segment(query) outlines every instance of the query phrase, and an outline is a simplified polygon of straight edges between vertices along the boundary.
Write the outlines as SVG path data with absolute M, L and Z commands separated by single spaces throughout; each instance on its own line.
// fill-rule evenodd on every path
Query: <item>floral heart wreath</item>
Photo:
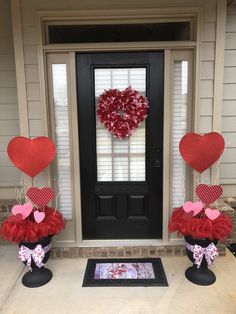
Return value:
M 116 89 L 105 90 L 99 97 L 98 101 L 97 116 L 101 123 L 115 136 L 119 139 L 125 139 L 130 136 L 139 125 L 147 118 L 149 105 L 147 98 L 142 95 L 138 91 L 133 89 L 129 86 L 123 91 Z

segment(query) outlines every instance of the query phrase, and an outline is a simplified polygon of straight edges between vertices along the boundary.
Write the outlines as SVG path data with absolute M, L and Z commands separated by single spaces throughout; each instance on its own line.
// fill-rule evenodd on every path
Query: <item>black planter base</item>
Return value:
M 41 268 L 33 269 L 33 271 L 31 273 L 30 271 L 25 274 L 22 279 L 22 284 L 27 287 L 32 288 L 34 288 L 42 286 L 46 284 L 52 279 L 53 275 L 51 271 L 48 269 L 43 267 Z
M 198 268 L 194 265 L 195 266 L 190 267 L 185 271 L 185 275 L 188 280 L 193 283 L 199 285 L 206 286 L 211 285 L 216 281 L 216 277 L 214 273 L 206 267 L 202 267 Z

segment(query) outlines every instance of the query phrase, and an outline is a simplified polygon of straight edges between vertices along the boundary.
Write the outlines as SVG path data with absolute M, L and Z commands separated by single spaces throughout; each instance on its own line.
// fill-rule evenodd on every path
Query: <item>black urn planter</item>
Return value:
M 202 261 L 199 267 L 195 264 L 195 260 L 193 256 L 193 252 L 186 247 L 186 249 L 187 255 L 191 262 L 193 262 L 193 266 L 189 267 L 185 272 L 185 275 L 188 280 L 193 283 L 198 285 L 207 286 L 212 284 L 216 281 L 216 277 L 214 273 L 210 270 L 208 268 L 208 264 L 204 254 L 202 260 Z M 213 241 L 206 239 L 197 239 L 193 238 L 190 236 L 185 236 L 185 240 L 188 244 L 193 246 L 196 245 L 203 247 L 201 248 L 207 248 L 212 242 L 215 246 L 218 242 L 218 240 L 213 240 Z
M 27 287 L 32 288 L 38 287 L 42 286 L 46 284 L 51 280 L 53 275 L 51 271 L 43 266 L 39 268 L 36 264 L 34 259 L 32 255 L 31 256 L 31 265 L 30 263 L 31 270 L 26 273 L 25 274 L 22 279 L 22 284 Z M 49 236 L 41 239 L 35 242 L 21 242 L 18 244 L 20 248 L 23 246 L 32 251 L 33 250 L 39 245 L 41 245 L 42 249 L 46 251 L 43 260 L 42 258 L 42 263 L 44 264 L 48 261 L 50 254 L 50 245 L 52 237 L 52 235 Z M 26 265 L 27 265 L 27 260 L 26 260 L 22 262 Z

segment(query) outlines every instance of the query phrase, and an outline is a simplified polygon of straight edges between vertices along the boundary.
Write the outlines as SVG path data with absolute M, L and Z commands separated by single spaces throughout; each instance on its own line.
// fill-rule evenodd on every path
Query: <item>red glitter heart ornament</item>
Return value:
M 222 195 L 223 191 L 222 187 L 219 185 L 212 185 L 200 184 L 196 187 L 196 191 L 195 189 L 197 195 L 202 202 L 207 205 L 207 206 L 211 204 L 215 201 Z
M 52 161 L 55 155 L 56 150 L 53 142 L 49 138 L 45 137 L 38 137 L 33 139 L 29 139 L 24 137 L 15 137 L 9 142 L 7 150 L 9 158 L 13 162 L 16 167 L 28 175 L 32 177 L 36 176 L 39 173 L 47 167 Z
M 36 205 L 39 207 L 45 207 L 54 197 L 54 190 L 49 187 L 40 188 L 34 187 L 30 187 L 32 188 L 29 188 L 26 194 L 29 199 Z
M 195 133 L 188 133 L 184 136 L 182 138 L 179 145 L 179 150 L 182 157 L 188 165 L 190 165 L 194 169 L 201 173 L 207 169 L 211 166 L 219 159 L 222 154 L 224 150 L 225 144 L 224 139 L 222 135 L 216 132 L 212 132 L 204 135 L 200 135 Z

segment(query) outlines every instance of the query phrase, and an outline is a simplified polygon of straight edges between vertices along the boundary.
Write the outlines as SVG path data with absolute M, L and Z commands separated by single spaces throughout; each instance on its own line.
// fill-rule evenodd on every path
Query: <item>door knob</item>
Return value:
M 155 160 L 154 163 L 154 167 L 158 168 L 161 167 L 161 163 L 160 160 Z

